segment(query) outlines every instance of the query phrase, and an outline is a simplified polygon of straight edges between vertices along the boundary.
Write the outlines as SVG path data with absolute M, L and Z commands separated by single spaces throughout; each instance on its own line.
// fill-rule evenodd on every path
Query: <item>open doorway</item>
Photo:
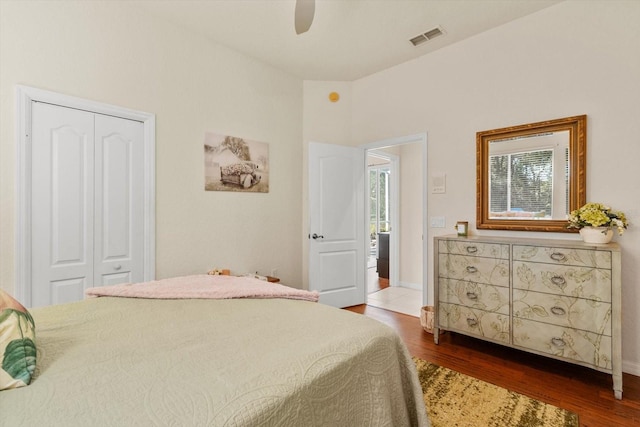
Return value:
M 367 304 L 385 309 L 419 317 L 421 308 L 426 302 L 426 247 L 423 237 L 426 233 L 426 136 L 421 135 L 384 141 L 367 146 L 368 207 L 366 220 L 368 224 L 369 238 L 367 265 Z

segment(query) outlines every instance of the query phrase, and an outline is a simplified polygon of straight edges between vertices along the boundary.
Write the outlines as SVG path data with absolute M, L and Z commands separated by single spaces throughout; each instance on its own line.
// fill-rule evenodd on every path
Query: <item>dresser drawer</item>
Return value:
M 598 301 L 611 302 L 611 270 L 584 267 L 562 266 L 547 264 L 513 261 L 513 288 L 584 298 Z
M 483 283 L 498 286 L 509 287 L 509 260 L 501 259 L 476 257 L 448 254 L 441 254 L 438 259 L 439 277 Z
M 509 344 L 510 337 L 509 324 L 509 316 L 498 313 L 492 313 L 453 304 L 440 303 L 438 312 L 439 326 L 444 329 L 451 330 L 505 344 Z
M 513 302 L 513 317 L 532 320 L 550 324 L 577 329 L 610 336 L 611 332 L 611 307 L 610 303 L 566 296 L 554 295 L 514 289 L 512 294 Z
M 506 287 L 502 287 L 478 283 L 444 278 L 439 279 L 439 298 L 440 302 L 451 303 L 490 312 L 498 313 L 509 316 L 509 289 Z
M 612 367 L 611 358 L 611 337 L 600 335 L 590 332 L 550 325 L 528 320 L 513 318 L 513 345 L 524 349 L 551 355 L 573 362 L 591 366 L 598 369 L 610 371 Z
M 439 240 L 439 253 L 446 253 L 459 255 L 483 257 L 506 259 L 509 259 L 509 245 L 493 243 L 486 243 L 469 241 L 443 240 Z
M 513 245 L 513 261 L 527 261 L 539 263 L 546 263 L 560 265 L 567 265 L 611 269 L 611 252 L 584 249 L 544 247 L 521 245 Z

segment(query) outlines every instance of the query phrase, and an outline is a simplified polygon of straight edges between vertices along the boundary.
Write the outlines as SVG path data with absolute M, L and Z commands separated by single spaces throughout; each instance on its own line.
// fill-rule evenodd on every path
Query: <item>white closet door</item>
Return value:
M 144 167 L 143 123 L 111 116 L 95 115 L 95 159 L 95 186 L 96 190 L 95 213 L 94 286 L 143 281 L 144 195 Z
M 32 173 L 31 294 L 33 307 L 83 300 L 85 288 L 144 280 L 144 125 L 140 122 L 42 103 L 34 103 L 32 111 Z
M 32 303 L 34 307 L 80 300 L 86 287 L 90 286 L 93 280 L 94 178 L 94 114 L 82 111 L 41 103 L 34 103 L 32 111 L 32 231 L 31 240 L 32 254 L 31 258 L 32 272 Z

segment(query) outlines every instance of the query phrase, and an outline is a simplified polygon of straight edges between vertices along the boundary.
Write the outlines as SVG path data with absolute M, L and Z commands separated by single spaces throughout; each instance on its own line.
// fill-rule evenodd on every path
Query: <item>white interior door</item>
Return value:
M 33 105 L 32 184 L 32 259 L 32 306 L 41 306 L 79 300 L 83 298 L 84 289 L 92 284 L 93 262 L 94 132 L 94 115 L 88 112 L 39 103 Z
M 85 289 L 96 286 L 144 280 L 144 258 L 144 163 L 143 124 L 140 122 L 42 103 L 34 103 L 32 108 L 31 205 L 31 306 L 41 306 L 83 300 Z
M 143 158 L 144 154 L 143 137 L 144 130 L 142 122 L 115 117 L 96 114 L 95 119 L 95 186 L 96 190 L 95 207 L 95 224 L 94 271 L 93 286 L 109 285 L 121 283 L 143 282 L 144 236 L 144 210 L 143 203 L 144 177 Z
M 364 185 L 365 181 L 364 166 L 364 150 L 360 148 L 327 144 L 309 143 L 309 275 L 310 289 L 320 291 L 320 302 L 337 307 L 344 307 L 365 303 L 365 245 Z

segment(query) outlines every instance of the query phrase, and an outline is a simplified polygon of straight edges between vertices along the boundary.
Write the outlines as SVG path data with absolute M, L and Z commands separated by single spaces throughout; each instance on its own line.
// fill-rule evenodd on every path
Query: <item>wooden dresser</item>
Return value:
M 621 259 L 619 246 L 615 243 L 599 245 L 586 244 L 581 241 L 513 238 L 439 236 L 434 238 L 435 299 L 436 303 L 434 339 L 437 345 L 440 330 L 449 330 L 537 354 L 581 365 L 612 374 L 614 394 L 617 399 L 622 399 L 621 340 Z

